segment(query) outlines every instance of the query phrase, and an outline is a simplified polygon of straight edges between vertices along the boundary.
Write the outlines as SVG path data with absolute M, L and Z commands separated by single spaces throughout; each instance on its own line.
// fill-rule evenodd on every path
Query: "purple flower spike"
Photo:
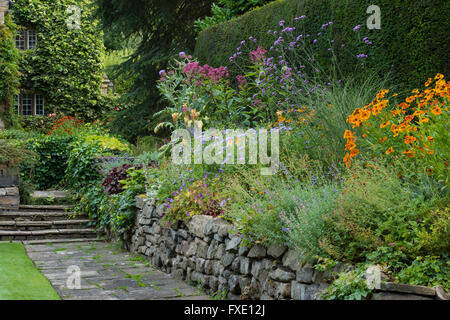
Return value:
M 354 27 L 353 30 L 354 31 L 356 31 L 360 29 L 361 27 L 361 25 L 358 25 Z

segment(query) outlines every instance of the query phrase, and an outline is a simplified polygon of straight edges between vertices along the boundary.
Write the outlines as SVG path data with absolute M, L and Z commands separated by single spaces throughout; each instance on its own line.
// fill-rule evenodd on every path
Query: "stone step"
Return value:
M 73 209 L 74 205 L 20 205 L 18 210 L 31 211 L 57 211 L 63 211 Z
M 0 231 L 0 241 L 17 240 L 45 240 L 75 238 L 92 238 L 96 236 L 96 230 L 89 228 L 83 229 L 49 229 L 33 231 Z
M 66 238 L 47 240 L 30 240 L 20 241 L 24 244 L 36 245 L 40 244 L 57 243 L 72 243 L 85 242 L 89 242 L 104 241 L 103 239 L 97 238 L 92 238 L 89 237 L 85 238 Z
M 65 220 L 43 221 L 32 221 L 28 220 L 20 221 L 22 220 L 12 221 L 0 221 L 0 230 L 5 231 L 13 230 L 16 231 L 32 231 L 44 229 L 79 229 L 88 225 L 91 220 L 87 219 L 74 219 L 72 220 Z
M 0 213 L 0 221 L 21 221 L 25 220 L 30 221 L 49 221 L 67 219 L 67 220 L 72 219 L 88 219 L 87 215 L 83 214 L 76 214 L 76 216 L 73 212 L 57 211 L 4 211 Z

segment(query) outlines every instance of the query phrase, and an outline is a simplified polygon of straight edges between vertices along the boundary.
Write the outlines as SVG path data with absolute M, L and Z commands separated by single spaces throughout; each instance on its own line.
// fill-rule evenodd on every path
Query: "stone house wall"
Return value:
M 9 8 L 9 0 L 0 0 L 0 25 L 3 25 L 4 23 L 4 17 Z
M 167 225 L 160 220 L 165 210 L 165 205 L 157 205 L 154 199 L 144 202 L 143 198 L 136 197 L 136 203 L 138 210 L 135 227 L 128 242 L 131 251 L 145 256 L 156 267 L 178 278 L 195 285 L 199 285 L 209 294 L 220 294 L 226 290 L 228 299 L 255 299 L 264 300 L 277 299 L 314 300 L 320 299 L 320 292 L 328 288 L 329 282 L 341 272 L 349 270 L 352 266 L 340 264 L 333 271 L 323 272 L 316 271 L 309 265 L 301 265 L 298 253 L 283 246 L 272 246 L 268 248 L 258 245 L 251 247 L 241 246 L 242 238 L 230 224 L 223 219 L 206 216 L 194 216 L 188 224 Z M 372 300 L 396 300 L 400 299 L 427 300 L 448 297 L 444 291 L 427 287 L 385 283 L 371 295 Z

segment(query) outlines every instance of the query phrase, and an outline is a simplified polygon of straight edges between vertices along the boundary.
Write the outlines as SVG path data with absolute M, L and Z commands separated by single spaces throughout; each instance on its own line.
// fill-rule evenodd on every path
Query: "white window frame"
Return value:
M 26 50 L 26 37 L 27 33 L 26 30 L 19 30 L 18 33 L 15 38 L 15 45 L 18 50 Z
M 36 30 L 27 30 L 27 48 L 28 50 L 35 49 L 37 45 L 37 35 Z M 29 41 L 32 39 L 33 37 L 33 41 Z M 32 42 L 33 44 L 33 45 L 31 44 Z
M 34 100 L 35 98 L 34 105 L 34 110 L 35 116 L 44 116 L 45 114 L 45 100 L 43 95 L 39 94 L 34 94 Z M 38 105 L 38 97 L 40 97 L 42 103 Z M 38 108 L 42 110 L 42 112 L 38 113 Z
M 33 108 L 33 94 L 31 93 L 24 93 L 26 94 L 22 94 L 22 112 L 21 112 L 23 116 L 32 116 L 34 115 Z M 26 109 L 27 110 L 27 114 L 25 114 L 25 110 L 25 106 L 30 107 Z M 25 99 L 28 103 L 29 101 L 29 104 L 25 104 Z M 27 99 L 24 98 L 27 97 Z M 28 113 L 29 110 L 29 115 Z

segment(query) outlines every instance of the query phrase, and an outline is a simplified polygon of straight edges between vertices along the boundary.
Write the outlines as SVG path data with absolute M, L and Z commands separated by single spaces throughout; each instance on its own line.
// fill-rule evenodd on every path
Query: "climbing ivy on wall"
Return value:
M 37 47 L 32 50 L 23 51 L 20 67 L 21 74 L 20 83 L 22 88 L 37 91 L 43 94 L 46 100 L 46 113 L 59 112 L 68 115 L 74 115 L 89 120 L 96 119 L 109 109 L 110 100 L 101 95 L 101 87 L 103 72 L 104 49 L 102 33 L 93 17 L 93 8 L 90 0 L 16 0 L 12 12 L 16 24 L 26 28 L 36 30 L 38 39 Z M 79 28 L 69 29 L 68 24 L 69 19 L 76 22 L 76 15 L 67 9 L 72 5 L 78 6 L 81 10 Z
M 10 107 L 13 101 L 13 97 L 17 94 L 19 85 L 19 66 L 20 56 L 18 50 L 15 48 L 14 35 L 15 26 L 9 15 L 6 15 L 4 25 L 0 25 L 0 107 L 3 106 L 0 110 L 0 117 L 7 126 L 11 126 L 13 122 L 13 114 Z

